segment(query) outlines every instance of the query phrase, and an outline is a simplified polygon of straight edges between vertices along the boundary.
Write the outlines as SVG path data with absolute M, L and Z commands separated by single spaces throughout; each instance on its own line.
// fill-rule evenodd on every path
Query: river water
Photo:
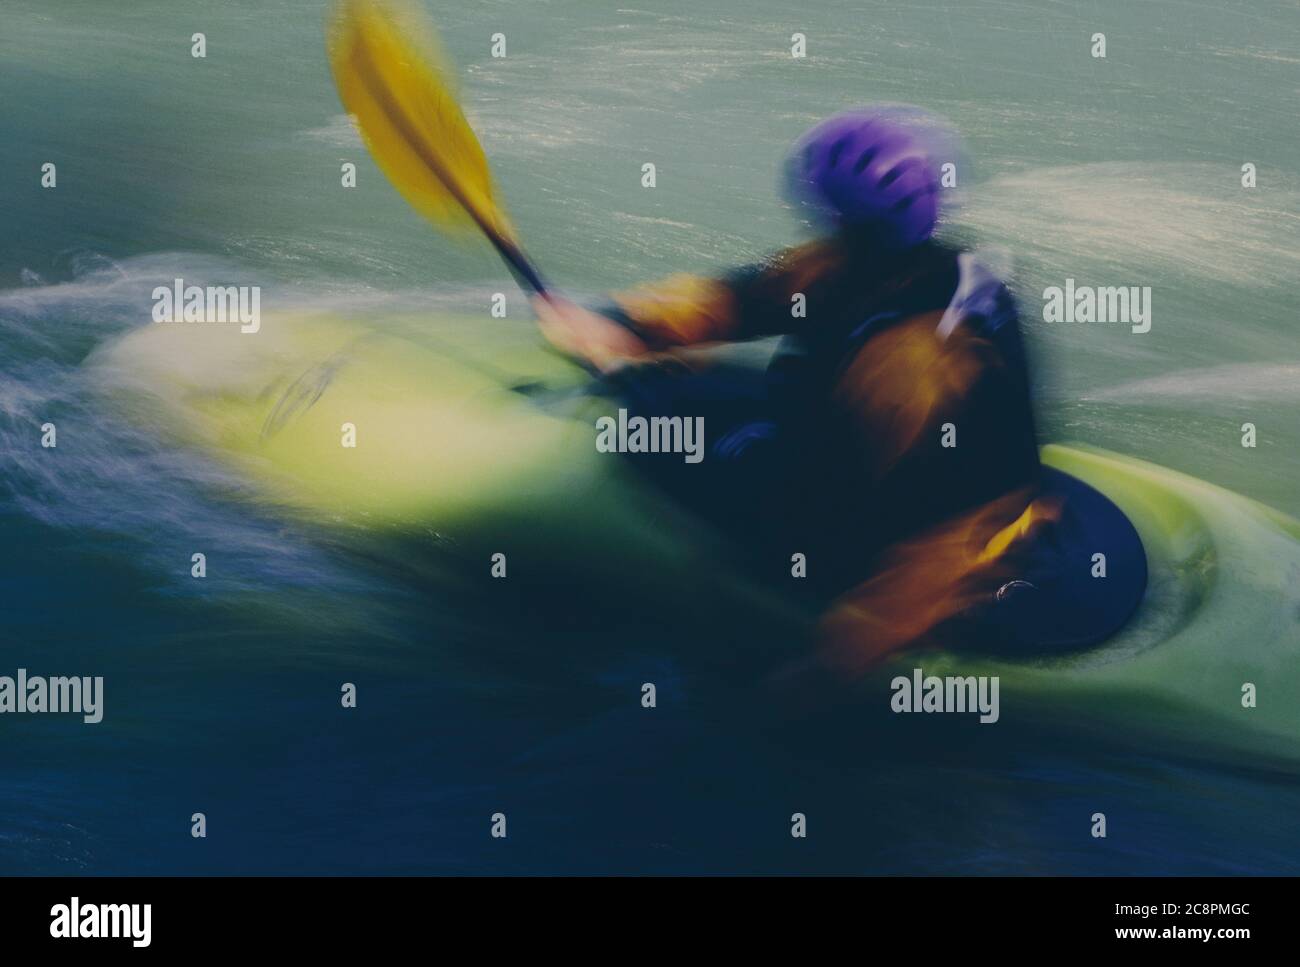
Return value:
M 17 715 L 0 718 L 0 871 L 15 873 L 796 871 L 986 873 L 1296 873 L 1300 784 L 1276 763 L 1199 761 L 1194 744 L 1175 750 L 1069 732 L 965 729 L 951 735 L 869 726 L 851 712 L 810 723 L 775 722 L 715 679 L 720 663 L 745 680 L 747 647 L 764 630 L 709 616 L 683 626 L 655 619 L 632 586 L 594 622 L 561 623 L 527 609 L 495 615 L 338 529 L 303 527 L 258 503 L 251 483 L 202 454 L 163 443 L 165 416 L 127 421 L 103 399 L 87 359 L 149 320 L 151 289 L 169 282 L 262 284 L 268 312 L 307 304 L 327 312 L 389 298 L 437 313 L 479 311 L 510 282 L 488 249 L 436 235 L 382 179 L 339 105 L 323 53 L 324 4 L 300 0 L 6 0 L 0 32 L 0 609 L 0 673 L 105 675 L 105 722 Z M 1300 9 L 1277 0 L 891 3 L 674 0 L 636 5 L 487 0 L 429 7 L 461 74 L 463 100 L 523 237 L 548 275 L 574 294 L 590 295 L 675 271 L 717 272 L 799 239 L 801 227 L 775 191 L 784 148 L 829 112 L 869 101 L 909 102 L 950 119 L 967 148 L 948 230 L 1003 253 L 1025 306 L 1043 437 L 1090 443 L 1162 464 L 1300 515 L 1300 366 L 1292 290 L 1298 272 Z M 1042 291 L 1069 278 L 1081 284 L 1151 286 L 1152 328 L 1042 322 Z M 204 582 L 190 578 L 190 553 L 215 546 L 221 563 Z M 341 681 L 361 682 L 358 709 L 341 719 L 337 696 Z M 648 716 L 636 699 L 641 681 L 661 681 L 660 708 Z M 1094 811 L 1111 817 L 1107 841 L 1087 835 Z M 809 815 L 808 840 L 789 837 L 791 813 Z M 508 814 L 508 839 L 489 837 L 489 815 Z M 56 450 L 38 447 L 43 422 L 60 426 Z M 358 187 L 339 188 L 342 163 L 358 165 Z M 806 34 L 808 57 L 790 58 L 792 33 Z M 640 187 L 642 163 L 657 165 L 657 188 Z M 208 838 L 190 837 L 194 812 L 207 815 Z M 1107 58 L 1089 56 L 1093 33 L 1106 34 Z M 1258 446 L 1240 446 L 1244 422 L 1258 426 Z M 692 655 L 707 655 L 711 681 L 703 687 Z M 57 164 L 57 188 L 40 186 L 44 163 Z M 507 57 L 489 56 L 495 32 L 506 34 Z M 207 57 L 191 57 L 193 33 L 206 35 Z M 1245 163 L 1256 166 L 1258 187 L 1241 187 Z

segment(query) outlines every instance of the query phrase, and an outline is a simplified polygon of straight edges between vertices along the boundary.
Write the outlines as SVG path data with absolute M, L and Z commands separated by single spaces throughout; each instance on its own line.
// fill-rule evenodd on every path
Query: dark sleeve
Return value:
M 790 333 L 804 314 L 795 316 L 795 296 L 808 296 L 802 290 L 815 284 L 827 267 L 820 248 L 805 247 L 780 253 L 771 260 L 738 268 L 717 279 L 683 274 L 614 294 L 610 302 L 598 310 L 630 329 L 654 348 L 746 339 Z
M 730 277 L 717 279 L 679 273 L 667 278 L 613 294 L 607 303 L 598 307 L 598 311 L 628 328 L 654 349 L 744 338 L 742 304 L 739 294 Z

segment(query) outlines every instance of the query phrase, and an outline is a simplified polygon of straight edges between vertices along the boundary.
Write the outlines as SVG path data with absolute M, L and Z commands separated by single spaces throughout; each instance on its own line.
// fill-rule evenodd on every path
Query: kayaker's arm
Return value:
M 619 359 L 677 347 L 747 339 L 791 332 L 807 316 L 792 313 L 792 298 L 813 286 L 838 265 L 839 254 L 835 248 L 815 243 L 782 252 L 767 262 L 746 266 L 718 279 L 682 273 L 614 294 L 598 313 L 556 296 L 532 298 L 544 334 L 560 351 L 586 359 L 604 370 Z
M 610 369 L 629 357 L 641 356 L 648 352 L 648 346 L 632 330 L 606 316 L 588 309 L 551 292 L 546 297 L 534 296 L 531 301 L 543 335 L 558 349 L 565 354 L 586 360 L 601 370 Z
M 611 316 L 635 333 L 650 347 L 660 349 L 741 338 L 741 316 L 736 290 L 725 281 L 686 274 L 677 274 L 662 280 L 613 294 L 609 311 Z
M 845 256 L 841 246 L 813 242 L 777 253 L 763 262 L 741 267 L 719 278 L 682 274 L 614 294 L 605 314 L 632 330 L 652 349 L 741 340 L 792 333 L 803 325 L 809 314 L 793 312 L 797 296 L 806 304 L 825 281 L 842 270 Z
M 602 311 L 594 311 L 552 294 L 531 299 L 542 332 L 555 347 L 569 355 L 584 358 L 604 371 L 624 359 L 674 347 L 741 338 L 739 297 L 728 282 L 687 275 L 679 275 L 613 295 Z

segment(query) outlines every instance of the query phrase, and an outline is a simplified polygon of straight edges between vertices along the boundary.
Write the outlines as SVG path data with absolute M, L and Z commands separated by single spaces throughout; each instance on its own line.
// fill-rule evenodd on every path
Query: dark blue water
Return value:
M 262 282 L 278 306 L 397 291 L 431 306 L 476 304 L 506 283 L 489 253 L 437 239 L 381 180 L 337 106 L 323 56 L 323 3 L 11 1 L 0 28 L 0 285 L 0 673 L 104 675 L 105 722 L 90 726 L 71 716 L 0 716 L 0 873 L 438 873 L 443 872 L 1300 873 L 1300 784 L 1293 763 L 1203 755 L 1197 738 L 1159 744 L 1071 719 L 1030 725 L 1009 712 L 996 728 L 883 715 L 880 694 L 806 696 L 797 715 L 766 686 L 775 657 L 801 653 L 804 629 L 733 611 L 675 607 L 634 587 L 497 585 L 466 573 L 455 548 L 418 529 L 399 540 L 293 520 L 204 454 L 168 443 L 164 423 L 115 409 L 87 360 L 148 318 L 148 291 L 162 280 Z M 1013 250 L 1023 295 L 1071 274 L 1157 286 L 1163 313 L 1146 342 L 1109 332 L 1033 329 L 1045 429 L 1168 464 L 1293 512 L 1299 509 L 1294 331 L 1296 9 L 1283 3 L 1024 5 L 1009 2 L 896 4 L 673 3 L 648 10 L 497 1 L 436 11 L 464 75 L 466 102 L 521 225 L 548 270 L 578 291 L 598 291 L 674 270 L 707 270 L 744 261 L 799 234 L 772 191 L 784 144 L 826 112 L 873 98 L 915 101 L 954 120 L 980 163 L 959 226 Z M 1249 462 L 1223 429 L 1253 417 L 1267 428 Z M 786 45 L 792 29 L 809 32 L 813 57 L 791 74 Z M 1081 56 L 1094 28 L 1111 32 L 1108 66 Z M 647 196 L 636 181 L 645 158 L 661 163 L 662 188 Z M 1261 191 L 1243 194 L 1236 181 L 1243 159 L 1261 164 Z M 362 186 L 343 195 L 336 176 L 341 160 L 358 162 Z M 46 159 L 60 162 L 60 188 L 42 192 L 34 174 Z M 506 29 L 512 57 L 494 65 L 485 38 Z M 209 33 L 207 62 L 187 56 L 193 29 Z M 58 423 L 59 448 L 39 448 L 39 426 Z M 190 554 L 207 553 L 209 577 L 190 578 Z M 639 706 L 645 681 L 659 685 L 658 708 Z M 1094 811 L 1108 815 L 1107 839 L 1089 836 Z M 340 707 L 342 683 L 357 684 L 358 708 Z M 489 836 L 493 813 L 507 814 L 507 839 Z M 789 836 L 794 812 L 807 814 L 808 838 Z M 207 839 L 190 837 L 192 813 L 207 815 Z
M 607 615 L 602 627 L 521 628 L 518 614 L 472 629 L 429 589 L 397 583 L 329 595 L 335 613 L 388 614 L 394 627 L 332 631 L 285 615 L 306 602 L 290 587 L 195 597 L 159 586 L 156 576 L 120 560 L 108 562 L 76 535 L 7 519 L 5 532 L 24 538 L 46 564 L 8 557 L 0 581 L 28 623 L 7 622 L 3 653 L 37 665 L 91 670 L 107 679 L 106 724 L 93 727 L 56 716 L 6 720 L 5 797 L 0 803 L 0 851 L 7 872 L 131 873 L 728 872 L 1158 873 L 1296 871 L 1293 826 L 1284 820 L 1300 803 L 1300 785 L 1284 773 L 1203 764 L 1122 744 L 1015 727 L 915 727 L 915 722 L 882 717 L 864 702 L 791 719 L 765 690 L 699 670 L 689 651 L 732 648 L 743 662 L 747 644 L 714 627 L 694 636 L 673 628 L 636 628 Z M 358 685 L 359 707 L 342 710 L 337 695 L 344 680 Z M 659 708 L 640 708 L 639 684 L 659 682 Z M 208 839 L 190 838 L 189 816 L 198 810 L 208 817 Z M 806 841 L 788 835 L 793 812 L 809 816 Z M 1089 837 L 1090 815 L 1108 815 L 1108 839 Z M 507 814 L 507 840 L 489 837 L 490 815 Z M 484 585 L 471 612 L 494 606 Z M 531 607 L 513 596 L 494 605 Z

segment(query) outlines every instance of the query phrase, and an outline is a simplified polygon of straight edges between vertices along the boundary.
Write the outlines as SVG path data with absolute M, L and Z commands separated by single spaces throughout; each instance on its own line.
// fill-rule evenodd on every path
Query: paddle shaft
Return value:
M 518 284 L 526 291 L 531 288 L 537 295 L 549 299 L 548 289 L 530 260 L 516 244 L 502 237 L 493 229 L 485 225 L 475 216 L 476 222 L 510 269 Z

